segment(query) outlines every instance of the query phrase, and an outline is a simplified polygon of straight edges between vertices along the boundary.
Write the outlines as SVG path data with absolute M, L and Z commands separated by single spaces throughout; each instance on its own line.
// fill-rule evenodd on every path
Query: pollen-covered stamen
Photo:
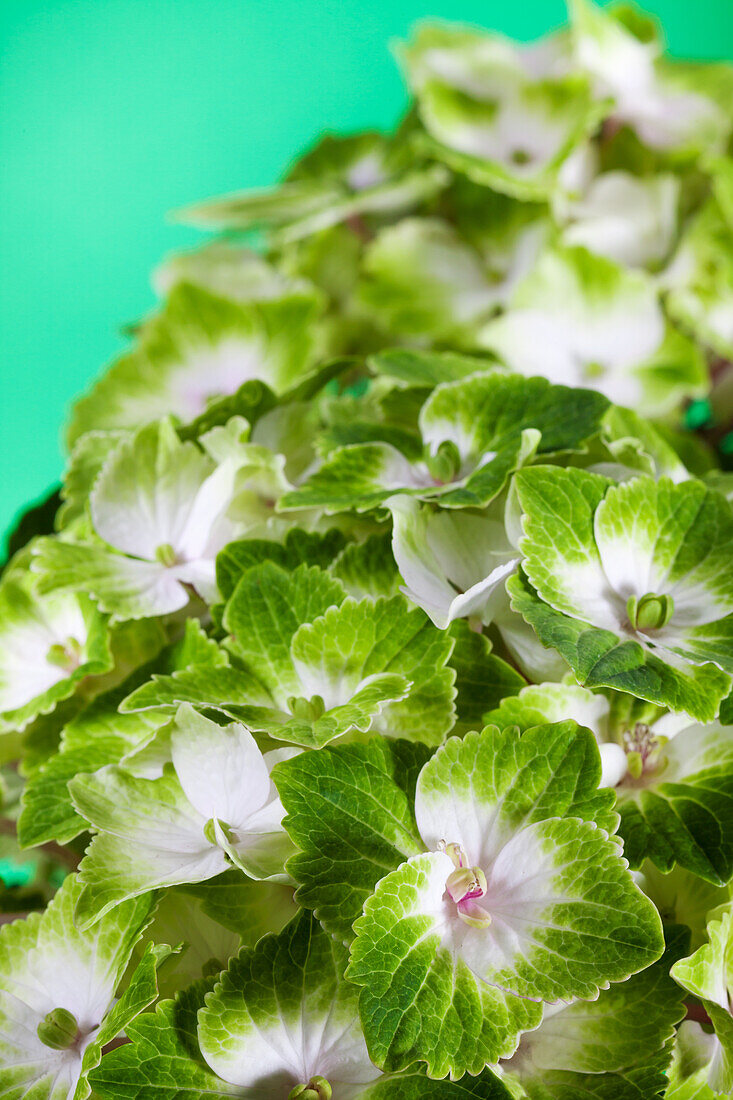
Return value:
M 481 868 L 468 866 L 465 852 L 459 844 L 441 842 L 437 845 L 454 863 L 455 869 L 446 879 L 446 890 L 456 905 L 459 918 L 471 927 L 484 928 L 491 924 L 491 916 L 485 908 L 477 903 L 476 899 L 484 897 L 487 891 L 487 880 Z

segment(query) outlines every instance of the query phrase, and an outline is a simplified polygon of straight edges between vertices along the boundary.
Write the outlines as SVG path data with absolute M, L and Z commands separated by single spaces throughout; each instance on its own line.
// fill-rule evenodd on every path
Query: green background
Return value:
M 0 0 L 0 327 L 2 426 L 0 437 L 0 532 L 9 525 L 15 512 L 56 482 L 64 465 L 59 432 L 69 403 L 125 344 L 119 330 L 154 304 L 147 273 L 163 252 L 195 241 L 195 233 L 166 223 L 165 212 L 199 198 L 275 180 L 292 156 L 325 129 L 347 130 L 393 124 L 406 100 L 399 74 L 388 50 L 388 40 L 403 37 L 416 18 L 434 16 L 494 27 L 519 38 L 531 38 L 564 21 L 563 0 L 253 0 Z M 663 19 L 672 51 L 680 55 L 733 58 L 733 0 L 647 0 L 646 6 Z

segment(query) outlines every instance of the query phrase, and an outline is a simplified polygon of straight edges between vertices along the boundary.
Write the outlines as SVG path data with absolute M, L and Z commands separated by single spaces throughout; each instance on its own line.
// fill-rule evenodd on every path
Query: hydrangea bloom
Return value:
M 280 185 L 191 205 L 180 217 L 222 235 L 161 263 L 152 279 L 161 304 L 129 331 L 129 348 L 75 405 L 67 433 L 70 455 L 59 498 L 25 516 L 0 582 L 0 781 L 3 857 L 32 869 L 32 882 L 3 889 L 2 908 L 23 916 L 0 930 L 0 1096 L 13 1100 L 461 1100 L 719 1100 L 733 1091 L 731 883 L 733 879 L 733 487 L 730 469 L 733 361 L 733 78 L 729 67 L 669 60 L 656 24 L 634 8 L 570 0 L 570 26 L 528 45 L 472 28 L 422 24 L 398 53 L 414 100 L 395 134 L 327 135 L 296 161 Z

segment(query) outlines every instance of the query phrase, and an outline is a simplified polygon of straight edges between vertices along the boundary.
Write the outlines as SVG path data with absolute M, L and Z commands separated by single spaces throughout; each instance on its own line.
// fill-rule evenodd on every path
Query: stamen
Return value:
M 448 855 L 455 867 L 446 880 L 446 890 L 456 905 L 459 918 L 470 927 L 485 928 L 491 924 L 491 916 L 483 906 L 477 904 L 476 899 L 484 897 L 487 891 L 487 882 L 485 874 L 479 866 L 469 866 L 465 853 L 461 845 L 454 843 L 448 844 L 442 839 L 438 845 L 438 849 Z

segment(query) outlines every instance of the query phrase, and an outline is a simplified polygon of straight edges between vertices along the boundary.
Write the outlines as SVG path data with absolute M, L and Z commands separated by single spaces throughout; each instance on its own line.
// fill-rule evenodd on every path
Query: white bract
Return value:
M 508 366 L 528 376 L 540 375 L 556 383 L 596 389 L 618 404 L 658 415 L 664 412 L 664 403 L 676 402 L 678 392 L 699 393 L 704 383 L 704 366 L 694 350 L 678 333 L 670 334 L 653 280 L 639 272 L 627 270 L 580 247 L 545 251 L 530 275 L 518 286 L 505 314 L 485 324 L 478 335 L 479 345 L 496 353 Z
M 0 591 L 4 614 L 0 626 L 0 712 L 18 710 L 66 679 L 80 668 L 86 660 L 85 652 L 90 630 L 89 609 L 79 596 L 69 593 L 56 593 L 39 598 L 8 580 Z
M 86 888 L 80 909 L 88 916 L 104 912 L 122 900 L 161 886 L 205 881 L 235 865 L 253 878 L 289 881 L 283 867 L 291 848 L 281 823 L 285 812 L 270 777 L 270 769 L 278 762 L 299 752 L 290 748 L 261 752 L 249 730 L 239 723 L 221 727 L 185 705 L 178 710 L 170 738 L 170 761 L 159 778 L 140 778 L 112 765 L 93 774 L 77 776 L 70 786 L 75 807 L 98 830 L 79 872 Z
M 204 1059 L 217 1075 L 252 1100 L 296 1100 L 356 1100 L 381 1073 L 370 1059 L 358 1019 L 358 990 L 342 981 L 347 952 L 322 931 L 312 916 L 303 911 L 276 937 L 264 937 L 252 952 L 244 952 L 230 963 L 198 1015 L 198 1037 Z
M 218 597 L 214 566 L 218 552 L 241 533 L 266 527 L 278 495 L 288 484 L 283 474 L 284 458 L 245 441 L 249 426 L 242 418 L 234 417 L 223 427 L 215 428 L 201 438 L 201 448 L 191 442 L 181 443 L 170 419 L 161 420 L 122 440 L 106 460 L 90 494 L 91 521 L 99 541 L 87 544 L 46 539 L 39 543 L 36 567 L 42 575 L 40 589 L 74 588 L 90 593 L 99 605 L 119 620 L 169 614 L 186 606 L 194 593 L 211 603 Z
M 660 63 L 661 47 L 657 40 L 641 41 L 625 28 L 621 22 L 586 0 L 572 0 L 570 6 L 575 25 L 575 45 L 577 60 L 593 79 L 596 95 L 613 99 L 613 117 L 620 123 L 628 124 L 648 146 L 663 150 L 699 143 L 707 137 L 708 142 L 718 140 L 726 132 L 727 121 L 718 105 L 710 98 L 692 89 L 671 67 Z
M 641 179 L 619 169 L 599 174 L 579 197 L 565 201 L 557 211 L 565 226 L 561 238 L 567 246 L 583 246 L 592 252 L 624 265 L 635 267 L 658 265 L 666 259 L 672 246 L 677 226 L 677 210 L 680 187 L 676 177 L 667 174 Z
M 397 495 L 384 502 L 393 516 L 393 552 L 405 585 L 404 594 L 427 613 L 435 625 L 443 629 L 455 619 L 465 617 L 490 623 L 493 612 L 505 600 L 503 583 L 516 567 L 519 556 L 507 539 L 503 523 L 487 516 L 463 511 L 435 511 L 407 496 Z
M 0 1088 L 5 1096 L 40 1096 L 53 1100 L 83 1100 L 91 1091 L 81 1075 L 100 1062 L 101 1044 L 112 1040 L 123 1025 L 156 995 L 154 982 L 147 998 L 105 1035 L 104 1020 L 115 1004 L 115 995 L 137 939 L 146 924 L 150 905 L 148 899 L 127 903 L 110 916 L 102 919 L 92 933 L 81 933 L 74 922 L 74 907 L 82 889 L 76 876 L 69 876 L 44 913 L 6 925 L 0 933 Z

